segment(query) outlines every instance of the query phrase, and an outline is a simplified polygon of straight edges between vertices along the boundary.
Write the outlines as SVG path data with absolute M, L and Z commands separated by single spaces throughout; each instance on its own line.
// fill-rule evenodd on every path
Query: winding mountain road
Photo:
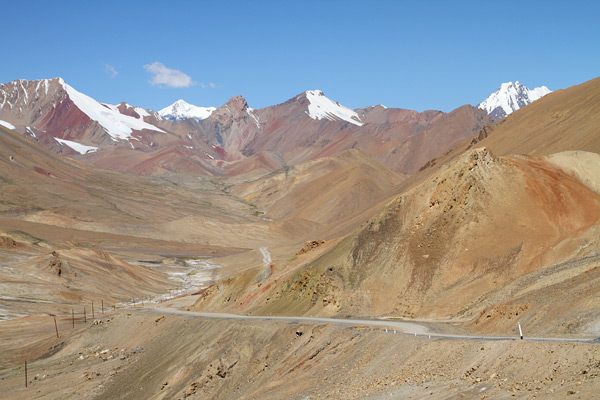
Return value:
M 140 308 L 137 310 L 144 310 L 163 314 L 180 315 L 202 318 L 213 319 L 240 320 L 249 320 L 266 322 L 273 321 L 283 321 L 301 323 L 333 324 L 351 327 L 369 326 L 382 328 L 386 328 L 389 333 L 397 333 L 401 334 L 429 338 L 467 340 L 483 340 L 487 341 L 510 340 L 520 340 L 520 336 L 497 336 L 465 335 L 447 334 L 431 332 L 427 326 L 411 322 L 383 320 L 345 319 L 318 317 L 286 316 L 252 316 L 236 314 L 220 313 L 195 312 L 172 308 Z M 575 338 L 561 338 L 529 337 L 525 336 L 524 340 L 534 341 L 559 342 L 600 343 L 600 337 L 595 339 Z

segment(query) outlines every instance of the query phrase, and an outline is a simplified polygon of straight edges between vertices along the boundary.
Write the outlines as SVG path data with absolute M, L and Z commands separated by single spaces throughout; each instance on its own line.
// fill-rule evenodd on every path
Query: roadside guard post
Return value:
M 523 340 L 523 335 L 520 323 L 519 321 L 518 324 L 520 335 L 520 339 Z

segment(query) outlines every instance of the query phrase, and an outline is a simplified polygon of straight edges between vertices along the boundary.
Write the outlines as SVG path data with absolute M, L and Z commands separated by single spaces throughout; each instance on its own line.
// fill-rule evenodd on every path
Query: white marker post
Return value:
M 520 323 L 519 321 L 518 324 L 520 335 L 520 339 L 523 340 L 523 335 Z

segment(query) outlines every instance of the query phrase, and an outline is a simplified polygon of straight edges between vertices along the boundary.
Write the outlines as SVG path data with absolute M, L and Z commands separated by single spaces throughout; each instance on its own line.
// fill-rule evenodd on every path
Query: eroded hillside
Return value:
M 570 323 L 570 331 L 597 332 L 599 303 L 584 301 L 593 294 L 598 281 L 598 221 L 600 217 L 600 195 L 574 177 L 544 159 L 519 156 L 497 158 L 486 148 L 470 151 L 427 181 L 393 200 L 380 212 L 354 233 L 313 259 L 291 259 L 265 281 L 229 281 L 197 302 L 196 309 L 232 309 L 260 314 L 271 313 L 328 315 L 377 316 L 465 321 L 475 321 L 474 328 L 501 331 L 509 328 L 507 320 L 520 311 L 520 318 L 542 329 L 544 317 L 556 320 L 555 333 L 563 332 L 570 314 L 568 306 L 559 312 L 545 302 L 564 301 L 551 295 L 555 289 L 573 279 L 568 304 L 578 304 L 579 317 L 576 328 Z M 500 313 L 494 310 L 506 302 L 512 302 L 507 312 L 496 318 Z M 565 262 L 578 265 L 567 273 L 561 272 Z M 578 276 L 584 274 L 587 279 L 576 283 Z M 235 296 L 231 295 L 229 288 L 235 288 Z M 245 291 L 240 291 L 240 285 L 247 285 Z M 540 315 L 540 310 L 546 311 L 549 315 Z

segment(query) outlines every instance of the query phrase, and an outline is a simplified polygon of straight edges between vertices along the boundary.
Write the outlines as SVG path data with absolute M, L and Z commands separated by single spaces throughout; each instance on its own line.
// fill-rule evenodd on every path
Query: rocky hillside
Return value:
M 576 285 L 568 292 L 570 305 L 585 300 L 599 282 L 598 268 L 600 195 L 547 160 L 527 157 L 496 157 L 483 147 L 469 152 L 427 181 L 393 200 L 378 214 L 365 223 L 360 229 L 303 267 L 295 268 L 293 262 L 266 281 L 252 285 L 236 296 L 234 304 L 249 304 L 251 311 L 262 314 L 271 312 L 297 314 L 372 316 L 473 320 L 483 324 L 493 321 L 492 330 L 507 328 L 508 319 L 516 312 L 531 325 L 540 322 L 535 310 L 552 308 L 556 301 L 565 301 L 552 296 L 557 285 Z M 579 320 L 577 329 L 592 329 L 598 311 L 597 304 L 589 303 L 578 313 L 589 316 Z M 200 309 L 219 307 L 219 297 L 208 297 L 197 304 Z M 569 310 L 565 309 L 552 315 L 559 325 L 568 322 Z M 531 298 L 503 308 L 501 304 L 515 301 L 516 295 Z M 582 273 L 587 280 L 576 283 Z M 498 319 L 487 320 L 487 313 Z M 226 297 L 228 291 L 218 290 Z M 231 285 L 239 288 L 240 281 Z

